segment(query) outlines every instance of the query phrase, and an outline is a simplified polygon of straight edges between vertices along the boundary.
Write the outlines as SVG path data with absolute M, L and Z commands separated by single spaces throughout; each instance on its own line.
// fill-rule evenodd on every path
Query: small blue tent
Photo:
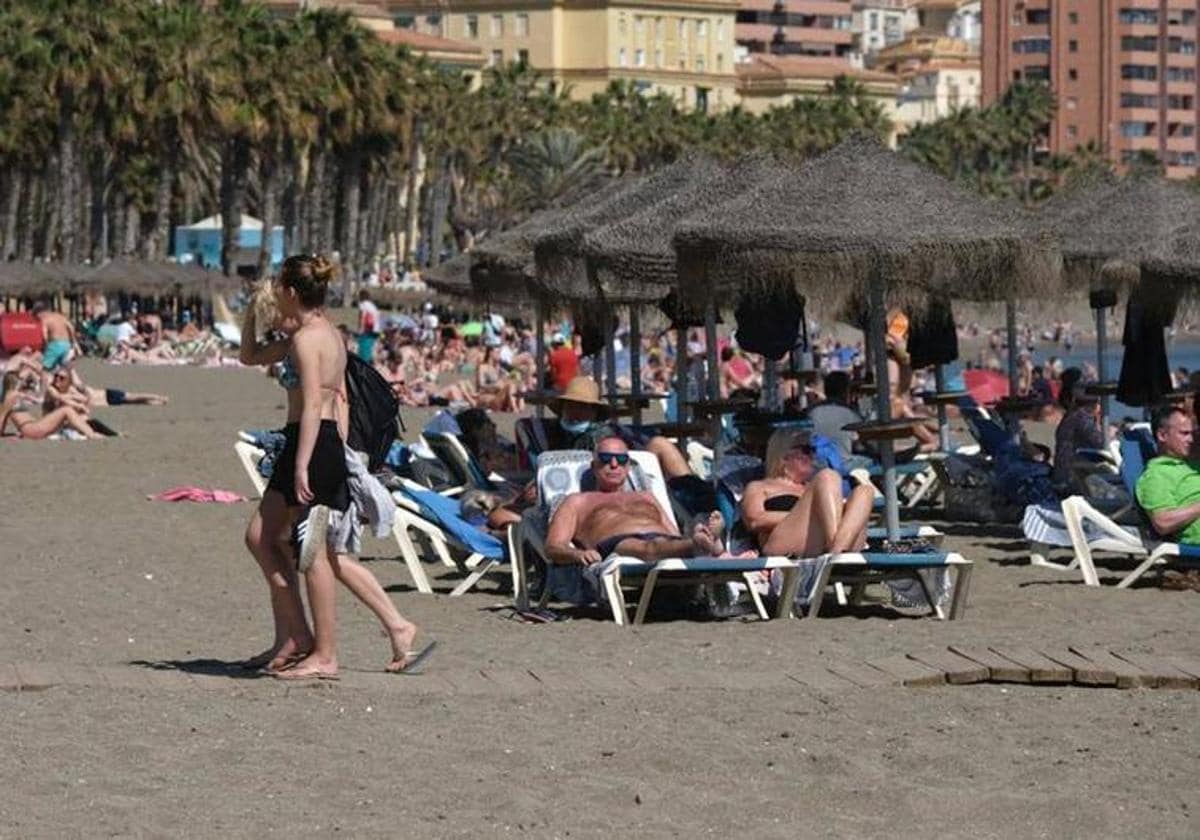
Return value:
M 208 269 L 219 269 L 221 258 L 221 215 L 214 215 L 191 225 L 175 227 L 175 258 L 181 263 L 198 263 Z M 256 265 L 263 235 L 263 222 L 243 213 L 235 264 L 251 266 Z M 284 257 L 283 226 L 275 226 L 271 233 L 271 264 L 274 269 L 282 263 Z

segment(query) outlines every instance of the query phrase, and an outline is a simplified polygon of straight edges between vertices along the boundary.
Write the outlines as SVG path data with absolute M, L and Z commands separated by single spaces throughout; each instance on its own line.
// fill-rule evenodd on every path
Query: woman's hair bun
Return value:
M 327 285 L 335 279 L 337 269 L 335 264 L 323 255 L 316 255 L 311 258 L 310 265 L 313 277 L 316 282 Z

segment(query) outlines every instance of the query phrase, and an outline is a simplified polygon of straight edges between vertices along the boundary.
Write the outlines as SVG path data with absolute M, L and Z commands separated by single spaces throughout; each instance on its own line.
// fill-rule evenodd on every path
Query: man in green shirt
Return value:
M 1193 420 L 1190 414 L 1178 406 L 1169 406 L 1156 411 L 1152 419 L 1152 427 L 1158 446 L 1159 456 L 1151 459 L 1136 486 L 1137 501 L 1149 515 L 1155 530 L 1161 536 L 1174 536 L 1182 543 L 1200 544 L 1200 465 L 1187 461 L 1194 434 Z

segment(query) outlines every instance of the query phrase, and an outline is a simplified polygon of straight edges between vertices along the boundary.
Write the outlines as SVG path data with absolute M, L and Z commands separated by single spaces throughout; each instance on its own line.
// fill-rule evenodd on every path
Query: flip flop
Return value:
M 421 673 L 425 664 L 437 645 L 437 641 L 430 641 L 424 648 L 414 653 L 410 652 L 406 657 L 404 667 L 396 670 L 390 670 L 387 672 L 396 675 L 417 675 Z
M 328 681 L 337 681 L 341 679 L 338 673 L 322 671 L 316 667 L 298 668 L 294 667 L 287 670 L 271 672 L 272 677 L 279 680 L 300 682 L 313 680 Z

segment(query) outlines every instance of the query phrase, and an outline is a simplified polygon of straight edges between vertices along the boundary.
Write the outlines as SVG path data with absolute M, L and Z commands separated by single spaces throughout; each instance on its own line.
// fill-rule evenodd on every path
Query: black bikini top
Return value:
M 764 509 L 769 512 L 786 512 L 791 510 L 799 500 L 799 496 L 790 494 L 781 494 L 769 498 L 764 501 Z

